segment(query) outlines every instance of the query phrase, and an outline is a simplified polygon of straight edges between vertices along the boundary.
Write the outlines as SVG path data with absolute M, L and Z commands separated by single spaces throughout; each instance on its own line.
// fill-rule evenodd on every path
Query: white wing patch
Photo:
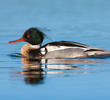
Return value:
M 67 46 L 53 46 L 47 45 L 46 48 L 48 52 L 54 51 L 57 50 L 61 50 L 71 48 L 75 49 L 74 48 L 82 49 L 84 51 L 91 49 L 92 48 L 87 48 L 79 47 Z
M 42 55 L 45 55 L 46 53 L 46 48 L 41 48 L 40 50 Z

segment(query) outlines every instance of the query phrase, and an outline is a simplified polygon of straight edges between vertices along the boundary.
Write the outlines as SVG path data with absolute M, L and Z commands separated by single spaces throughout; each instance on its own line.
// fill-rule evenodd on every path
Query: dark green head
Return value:
M 39 29 L 35 28 L 31 28 L 27 30 L 24 32 L 24 33 L 23 37 L 21 39 L 14 41 L 10 41 L 9 43 L 23 42 L 24 41 L 29 43 L 33 45 L 37 45 L 42 43 L 45 35 L 44 36 L 44 32 L 43 34 Z
M 28 29 L 24 34 L 23 37 L 25 41 L 33 45 L 41 44 L 42 43 L 44 38 L 44 34 L 39 30 L 36 28 L 32 28 Z

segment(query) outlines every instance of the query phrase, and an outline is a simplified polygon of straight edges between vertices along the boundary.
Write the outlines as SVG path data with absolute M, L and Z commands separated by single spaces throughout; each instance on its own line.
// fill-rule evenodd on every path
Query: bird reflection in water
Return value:
M 24 58 L 21 59 L 21 60 L 24 65 L 23 68 L 24 69 L 21 73 L 23 74 L 25 78 L 24 79 L 26 83 L 31 84 L 36 84 L 44 82 L 43 81 L 44 76 L 43 75 L 43 70 L 41 66 L 40 59 L 38 59 L 35 61 L 36 60 L 31 60 Z
M 23 74 L 25 82 L 29 84 L 38 84 L 38 83 L 42 84 L 45 76 L 48 75 L 57 74 L 61 74 L 76 73 L 73 71 L 72 73 L 72 69 L 92 69 L 87 66 L 93 66 L 95 64 L 100 62 L 100 60 L 92 59 L 44 59 L 30 60 L 25 58 L 21 58 L 21 62 L 24 64 L 23 69 L 24 70 L 20 73 Z M 85 72 L 86 71 L 82 72 L 85 73 Z M 44 70 L 47 69 L 46 71 Z M 57 70 L 54 70 L 55 69 Z M 70 71 L 67 71 L 68 70 Z

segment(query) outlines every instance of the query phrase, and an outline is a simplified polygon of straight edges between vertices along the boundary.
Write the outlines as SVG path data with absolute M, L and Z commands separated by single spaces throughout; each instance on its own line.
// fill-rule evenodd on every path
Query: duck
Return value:
M 70 41 L 57 41 L 48 43 L 44 45 L 42 45 L 42 43 L 46 36 L 43 32 L 38 29 L 34 27 L 30 28 L 26 30 L 21 38 L 17 40 L 7 42 L 9 43 L 26 42 L 29 44 L 25 44 L 21 49 L 20 53 L 22 57 L 25 57 L 29 59 L 34 59 L 43 58 L 47 59 L 52 58 L 82 58 L 95 57 L 99 56 L 110 55 L 110 51 L 99 48 L 97 48 L 84 44 L 76 42 Z

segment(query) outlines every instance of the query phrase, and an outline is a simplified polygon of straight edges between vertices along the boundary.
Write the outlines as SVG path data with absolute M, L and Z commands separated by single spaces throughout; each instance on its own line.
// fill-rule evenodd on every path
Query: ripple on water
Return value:
M 73 77 L 80 74 L 95 74 L 103 72 L 109 72 L 110 70 L 109 64 L 106 60 L 102 59 L 46 59 L 48 60 L 42 59 L 42 60 L 40 59 L 32 61 L 31 59 L 31 61 L 25 58 L 21 58 L 21 60 L 22 66 L 14 68 L 9 68 L 11 71 L 11 77 L 16 80 L 19 80 L 23 81 L 23 79 L 26 84 L 42 84 L 44 81 L 45 77 Z M 104 65 L 103 66 L 103 67 L 100 66 Z
M 91 74 L 105 72 L 109 72 L 110 70 L 110 66 L 109 68 L 110 62 L 109 64 L 109 59 L 99 59 L 94 58 L 82 59 L 45 59 L 29 60 L 25 58 L 21 58 L 20 54 L 18 53 L 14 53 L 12 54 L 6 55 L 2 55 L 3 60 L 2 58 L 0 61 L 1 62 L 0 69 L 1 77 L 4 76 L 10 77 L 13 80 L 18 80 L 23 81 L 27 84 L 42 84 L 46 76 L 47 77 L 72 77 L 76 75 L 83 74 Z

